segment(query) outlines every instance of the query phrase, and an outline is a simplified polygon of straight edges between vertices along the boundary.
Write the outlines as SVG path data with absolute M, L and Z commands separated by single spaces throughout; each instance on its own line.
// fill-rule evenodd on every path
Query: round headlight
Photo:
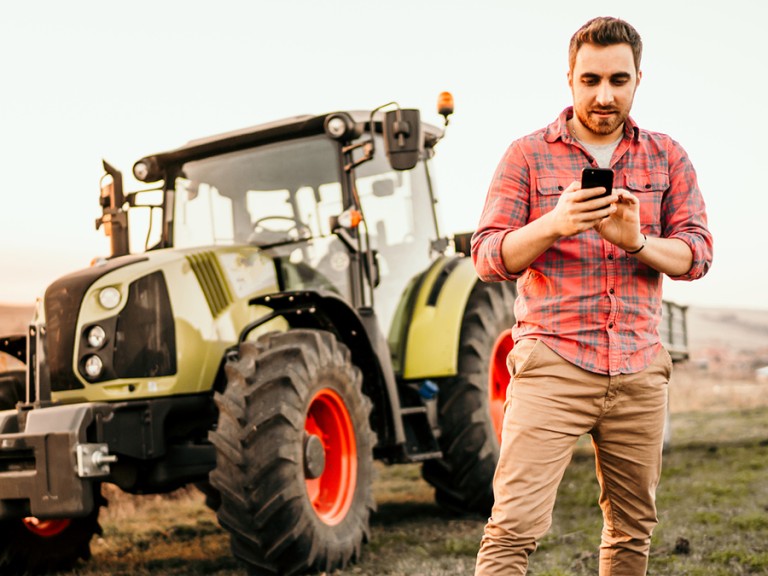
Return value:
M 335 138 L 342 137 L 347 127 L 343 119 L 337 116 L 329 119 L 327 126 L 328 134 Z
M 352 136 L 354 131 L 354 120 L 346 114 L 335 114 L 326 118 L 324 124 L 324 128 L 327 134 L 332 138 L 339 140 Z
M 139 161 L 134 165 L 133 170 L 134 176 L 140 181 L 145 181 L 149 174 L 149 167 L 145 161 Z
M 89 345 L 94 348 L 100 348 L 104 343 L 106 339 L 106 333 L 104 329 L 100 326 L 96 325 L 89 330 L 87 334 L 87 340 Z
M 153 182 L 161 179 L 162 175 L 159 164 L 154 156 L 150 156 L 142 159 L 135 163 L 133 169 L 134 177 L 138 180 L 144 182 Z
M 113 309 L 119 305 L 121 297 L 120 293 L 118 289 L 114 287 L 108 287 L 103 289 L 99 293 L 98 298 L 100 303 L 104 308 L 109 309 Z
M 97 378 L 101 374 L 103 367 L 103 363 L 99 356 L 95 355 L 90 355 L 86 360 L 84 366 L 85 371 L 86 375 L 90 378 Z

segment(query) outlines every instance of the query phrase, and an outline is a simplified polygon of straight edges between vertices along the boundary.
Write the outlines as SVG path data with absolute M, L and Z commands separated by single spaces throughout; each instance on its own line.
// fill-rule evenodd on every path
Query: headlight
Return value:
M 326 117 L 324 124 L 324 129 L 329 136 L 337 140 L 349 139 L 355 135 L 355 124 L 352 118 L 348 114 L 340 113 Z
M 85 362 L 84 367 L 85 372 L 88 377 L 94 379 L 100 376 L 103 368 L 103 363 L 100 357 L 96 355 L 92 355 L 87 358 Z
M 144 182 L 153 182 L 161 179 L 162 175 L 159 165 L 156 158 L 154 156 L 141 159 L 133 166 L 133 173 L 137 180 Z
M 93 348 L 99 348 L 103 345 L 106 340 L 106 332 L 101 326 L 97 325 L 89 329 L 87 336 L 87 340 L 89 345 Z
M 114 287 L 108 287 L 101 290 L 98 295 L 99 303 L 105 308 L 109 310 L 116 308 L 119 304 L 121 299 L 121 295 L 118 289 Z
M 140 181 L 144 181 L 149 174 L 149 167 L 146 162 L 138 162 L 134 165 L 133 170 L 134 176 Z

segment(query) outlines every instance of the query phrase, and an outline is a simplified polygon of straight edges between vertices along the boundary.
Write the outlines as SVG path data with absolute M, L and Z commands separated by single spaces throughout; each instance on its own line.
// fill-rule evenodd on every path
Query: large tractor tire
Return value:
M 81 518 L 41 520 L 33 517 L 21 519 L 0 520 L 0 575 L 19 575 L 48 574 L 58 571 L 69 570 L 76 565 L 79 559 L 87 560 L 91 557 L 90 542 L 94 534 L 102 535 L 102 530 L 98 522 L 99 510 L 104 501 L 97 488 L 96 503 L 90 515 Z M 11 409 L 25 397 L 25 373 L 20 371 L 0 373 L 0 410 Z
M 351 363 L 349 349 L 326 331 L 298 329 L 265 335 L 257 341 L 240 344 L 239 360 L 226 365 L 228 383 L 225 392 L 215 395 L 219 413 L 218 428 L 209 435 L 217 450 L 217 465 L 210 475 L 211 485 L 222 495 L 217 514 L 220 524 L 230 532 L 233 554 L 248 566 L 249 574 L 293 575 L 312 571 L 332 572 L 357 559 L 369 533 L 369 516 L 374 507 L 372 494 L 373 438 L 369 421 L 371 402 L 361 391 L 362 372 Z
M 513 345 L 510 331 L 515 321 L 513 309 L 516 291 L 510 282 L 490 283 L 478 282 L 471 293 L 463 318 L 459 345 L 458 374 L 454 377 L 441 381 L 438 399 L 439 422 L 442 433 L 439 441 L 444 458 L 425 462 L 422 469 L 423 476 L 435 489 L 437 502 L 455 512 L 488 515 L 493 504 L 492 480 L 498 459 L 504 403 L 510 378 L 505 361 Z

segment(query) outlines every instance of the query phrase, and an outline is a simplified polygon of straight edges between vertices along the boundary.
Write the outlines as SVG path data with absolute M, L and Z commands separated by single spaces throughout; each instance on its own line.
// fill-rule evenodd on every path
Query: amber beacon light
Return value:
M 448 125 L 449 121 L 448 117 L 454 112 L 454 100 L 453 96 L 450 92 L 444 91 L 439 94 L 437 104 L 437 109 L 438 113 L 444 117 L 445 121 L 445 125 Z

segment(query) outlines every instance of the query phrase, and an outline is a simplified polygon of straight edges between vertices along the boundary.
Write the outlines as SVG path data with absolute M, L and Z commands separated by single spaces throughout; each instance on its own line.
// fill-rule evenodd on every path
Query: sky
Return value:
M 32 303 L 54 279 L 109 253 L 108 240 L 96 228 L 102 157 L 129 175 L 134 162 L 146 154 L 166 150 L 196 138 L 290 116 L 348 109 L 369 109 L 394 100 L 405 108 L 420 108 L 424 120 L 440 125 L 435 102 L 440 91 L 452 91 L 456 105 L 445 139 L 438 145 L 435 170 L 444 233 L 470 231 L 476 226 L 493 171 L 510 142 L 551 122 L 572 101 L 566 77 L 568 42 L 573 32 L 594 15 L 623 17 L 637 28 L 644 40 L 643 77 L 631 115 L 642 127 L 672 135 L 687 151 L 697 171 L 715 241 L 715 259 L 708 276 L 695 282 L 665 282 L 665 297 L 678 303 L 697 306 L 768 309 L 768 197 L 763 184 L 768 145 L 760 130 L 768 84 L 763 2 L 756 0 L 644 1 L 558 0 L 527 2 L 508 0 L 353 0 L 81 1 L 2 2 L 0 18 L 0 303 Z M 140 186 L 126 178 L 127 191 Z

